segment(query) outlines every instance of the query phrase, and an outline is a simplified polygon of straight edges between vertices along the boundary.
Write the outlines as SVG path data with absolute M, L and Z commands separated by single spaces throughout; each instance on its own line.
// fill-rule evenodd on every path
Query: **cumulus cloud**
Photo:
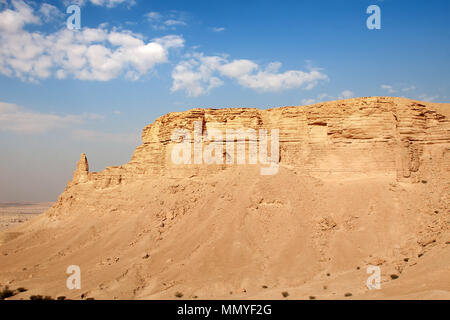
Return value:
M 211 56 L 211 57 L 200 55 L 196 55 L 192 59 L 180 62 L 174 69 L 172 73 L 173 82 L 172 91 L 184 90 L 189 96 L 199 96 L 208 92 L 213 88 L 221 86 L 223 83 L 221 79 L 213 75 L 224 62 L 223 58 L 216 56 Z
M 31 7 L 19 0 L 12 0 L 12 8 L 8 8 L 0 12 L 0 73 L 13 77 L 17 77 L 23 80 L 35 81 L 53 76 L 60 79 L 71 77 L 82 80 L 92 80 L 107 81 L 123 75 L 130 79 L 137 79 L 151 71 L 155 65 L 168 62 L 169 49 L 184 46 L 184 40 L 181 36 L 170 35 L 147 42 L 140 36 L 129 31 L 107 30 L 104 25 L 97 28 L 85 28 L 79 31 L 72 31 L 65 28 L 49 34 L 27 31 L 24 27 L 30 24 L 39 24 L 40 20 Z M 40 6 L 43 14 L 50 14 L 56 8 Z
M 242 60 L 233 60 L 232 62 L 220 65 L 218 69 L 222 75 L 233 78 L 240 78 L 246 75 L 251 73 L 255 70 L 258 69 L 258 65 L 255 63 L 249 60 L 244 60 L 240 59 Z
M 3 11 L 0 12 L 0 32 L 5 33 L 3 32 L 15 33 L 21 30 L 27 24 L 40 24 L 40 19 L 34 15 L 32 8 L 22 1 L 15 0 L 10 4 L 12 4 L 11 9 L 8 5 Z
M 95 114 L 67 115 L 59 115 L 47 113 L 40 113 L 29 110 L 10 103 L 0 102 L 0 131 L 9 132 L 29 134 L 42 133 L 55 129 L 59 129 L 81 124 L 87 120 L 93 120 L 103 118 L 99 115 Z
M 222 78 L 225 77 L 236 80 L 241 86 L 260 91 L 272 91 L 274 92 L 288 89 L 301 88 L 308 90 L 316 86 L 320 81 L 327 80 L 328 76 L 316 69 L 307 71 L 295 70 L 290 70 L 280 73 L 281 63 L 274 62 L 263 68 L 253 61 L 244 59 L 230 61 L 224 56 L 206 56 L 200 53 L 196 53 L 189 56 L 188 59 L 181 62 L 176 66 L 172 73 L 173 82 L 172 91 L 184 90 L 190 96 L 199 96 L 209 92 L 213 88 L 221 86 L 223 82 Z

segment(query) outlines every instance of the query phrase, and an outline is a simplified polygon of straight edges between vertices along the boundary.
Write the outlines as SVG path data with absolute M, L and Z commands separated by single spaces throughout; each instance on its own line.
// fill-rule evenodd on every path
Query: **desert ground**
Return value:
M 165 115 L 143 130 L 143 145 L 138 147 L 129 163 L 100 172 L 89 172 L 87 157 L 82 155 L 71 181 L 56 203 L 43 214 L 15 226 L 11 225 L 0 233 L 0 285 L 28 289 L 8 299 L 29 299 L 30 295 L 62 296 L 72 299 L 430 299 L 450 299 L 450 128 L 448 119 L 450 104 L 433 104 L 400 98 L 372 97 L 336 101 L 309 106 L 277 108 L 265 111 L 254 109 L 193 110 Z M 170 134 L 175 128 L 190 126 L 199 118 L 206 127 L 227 127 L 280 128 L 280 159 L 278 172 L 273 175 L 261 175 L 261 165 L 175 165 L 170 160 L 171 149 Z M 81 289 L 68 290 L 66 268 L 75 264 L 81 269 Z M 381 272 L 380 289 L 369 290 L 366 284 L 369 266 L 379 267 Z
M 53 203 L 49 202 L 43 203 L 0 203 L 0 231 L 7 229 L 10 229 L 22 223 L 27 221 L 32 218 L 35 217 L 44 212 L 51 207 Z

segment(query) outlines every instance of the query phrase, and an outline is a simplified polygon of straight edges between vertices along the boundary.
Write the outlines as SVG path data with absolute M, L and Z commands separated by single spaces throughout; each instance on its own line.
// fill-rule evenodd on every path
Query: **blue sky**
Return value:
M 195 0 L 171 1 L 118 0 L 38 1 L 0 0 L 0 150 L 0 201 L 38 201 L 55 200 L 70 178 L 80 152 L 87 152 L 92 170 L 100 170 L 109 165 L 117 165 L 128 161 L 139 139 L 141 129 L 163 114 L 198 107 L 269 107 L 307 104 L 322 101 L 361 96 L 401 96 L 428 101 L 450 102 L 450 1 L 357 0 L 295 1 L 250 0 L 206 1 Z M 68 30 L 66 7 L 75 3 L 81 7 L 81 30 Z M 366 27 L 367 7 L 374 4 L 381 8 L 381 30 L 371 30 Z

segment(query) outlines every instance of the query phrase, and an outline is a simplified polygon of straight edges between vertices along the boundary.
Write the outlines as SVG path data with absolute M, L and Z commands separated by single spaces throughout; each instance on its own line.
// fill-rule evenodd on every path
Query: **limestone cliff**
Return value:
M 228 129 L 279 129 L 280 149 L 280 165 L 292 167 L 305 173 L 316 175 L 351 172 L 395 174 L 398 180 L 406 180 L 416 182 L 422 179 L 421 172 L 435 160 L 442 160 L 446 165 L 438 170 L 450 170 L 450 122 L 445 116 L 436 111 L 437 104 L 420 102 L 402 98 L 380 97 L 368 97 L 328 102 L 305 106 L 283 107 L 265 110 L 249 108 L 215 109 L 194 109 L 184 112 L 170 113 L 159 118 L 153 123 L 144 128 L 142 135 L 143 144 L 136 149 L 130 162 L 119 167 L 109 167 L 101 172 L 88 173 L 85 167 L 83 155 L 74 177 L 73 183 L 92 181 L 98 189 L 147 177 L 154 174 L 181 177 L 196 174 L 209 173 L 229 168 L 231 165 L 176 165 L 171 160 L 171 152 L 174 144 L 171 140 L 171 135 L 175 129 L 186 129 L 193 132 L 195 121 L 201 121 L 204 132 L 211 128 L 218 129 L 224 132 Z

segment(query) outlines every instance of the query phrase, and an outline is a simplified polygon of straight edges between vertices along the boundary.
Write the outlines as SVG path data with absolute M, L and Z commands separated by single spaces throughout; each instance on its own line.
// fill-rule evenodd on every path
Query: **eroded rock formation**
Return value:
M 371 97 L 321 103 L 309 106 L 283 107 L 265 110 L 250 108 L 216 109 L 194 109 L 184 112 L 170 113 L 159 118 L 152 124 L 144 128 L 142 135 L 143 144 L 136 149 L 130 162 L 119 167 L 109 167 L 99 173 L 86 173 L 83 165 L 77 168 L 73 183 L 92 181 L 99 189 L 147 177 L 154 174 L 178 177 L 214 172 L 229 168 L 231 165 L 176 165 L 171 160 L 171 153 L 175 142 L 171 141 L 171 134 L 177 129 L 194 130 L 194 122 L 201 121 L 204 132 L 211 128 L 218 129 L 224 132 L 228 129 L 279 129 L 280 149 L 280 165 L 295 167 L 296 169 L 312 175 L 353 172 L 395 174 L 398 180 L 407 180 L 413 182 L 421 181 L 421 171 L 434 159 L 450 164 L 450 122 L 445 116 L 434 110 L 433 105 L 402 98 L 378 97 Z M 446 165 L 439 170 L 448 170 L 450 166 Z

